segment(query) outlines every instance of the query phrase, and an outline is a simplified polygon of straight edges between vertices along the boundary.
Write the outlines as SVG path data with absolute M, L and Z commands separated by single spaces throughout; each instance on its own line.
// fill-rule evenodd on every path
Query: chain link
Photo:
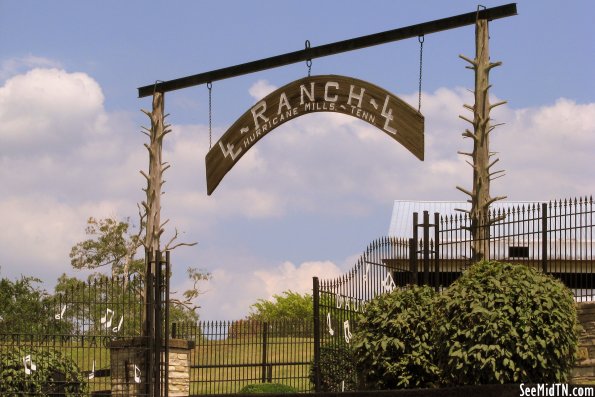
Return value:
M 313 60 L 309 59 L 306 62 L 306 64 L 308 68 L 308 77 L 310 77 L 311 73 L 312 61 Z M 307 40 L 305 42 L 305 49 L 308 50 L 310 49 L 310 42 L 311 41 Z
M 208 91 L 208 102 L 209 122 L 209 149 L 213 148 L 212 147 L 212 83 L 208 81 L 207 85 Z
M 418 112 L 421 112 L 421 108 L 422 86 L 422 77 L 423 55 L 423 50 L 424 36 L 422 35 L 417 37 L 420 44 L 419 68 L 419 79 L 418 100 Z

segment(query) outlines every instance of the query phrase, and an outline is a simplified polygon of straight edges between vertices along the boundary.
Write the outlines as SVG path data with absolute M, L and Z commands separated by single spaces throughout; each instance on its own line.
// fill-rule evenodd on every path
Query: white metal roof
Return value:
M 430 215 L 430 222 L 433 222 L 433 215 L 436 211 L 443 217 L 458 214 L 457 208 L 461 209 L 470 210 L 471 204 L 465 201 L 421 201 L 395 200 L 394 202 L 392 214 L 388 233 L 390 237 L 406 238 L 412 237 L 413 231 L 413 212 L 419 213 L 418 223 L 423 222 L 422 215 L 424 211 L 428 211 Z M 494 210 L 502 210 L 541 203 L 542 202 L 516 201 L 499 201 L 492 204 L 490 208 Z

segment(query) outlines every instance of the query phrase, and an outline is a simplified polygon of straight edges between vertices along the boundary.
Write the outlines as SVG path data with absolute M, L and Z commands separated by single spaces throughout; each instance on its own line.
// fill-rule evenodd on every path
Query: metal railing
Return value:
M 320 351 L 343 354 L 357 325 L 354 320 L 358 313 L 363 311 L 368 301 L 378 295 L 408 284 L 427 284 L 440 291 L 453 283 L 474 261 L 473 245 L 481 244 L 488 248 L 486 259 L 515 263 L 522 263 L 558 278 L 572 291 L 577 301 L 595 301 L 595 261 L 593 247 L 594 217 L 593 198 L 581 198 L 512 206 L 491 210 L 485 222 L 487 230 L 485 241 L 474 242 L 471 233 L 471 220 L 466 213 L 445 214 L 413 213 L 412 238 L 406 239 L 387 237 L 373 241 L 360 257 L 350 272 L 338 278 L 330 280 L 320 280 L 315 277 L 313 286 L 315 325 L 315 385 L 317 391 L 341 391 L 356 387 L 355 374 L 335 368 L 334 373 L 343 373 L 343 381 L 321 385 L 321 365 L 328 374 L 329 366 L 342 364 L 332 360 L 327 362 Z
M 136 396 L 167 396 L 167 381 L 168 355 L 160 352 L 167 352 L 169 336 L 165 325 L 168 321 L 169 312 L 167 308 L 169 261 L 168 252 L 162 259 L 160 253 L 155 253 L 156 260 L 149 259 L 146 264 L 148 277 L 110 277 L 99 275 L 86 281 L 70 278 L 61 279 L 54 294 L 29 289 L 29 293 L 20 296 L 24 302 L 17 302 L 17 296 L 12 297 L 14 302 L 9 309 L 0 311 L 3 315 L 0 319 L 0 371 L 7 371 L 0 385 L 0 395 L 54 395 L 59 396 L 110 395 L 114 387 L 120 391 L 118 395 L 127 395 L 133 383 L 138 386 L 132 394 Z M 10 382 L 5 379 L 10 371 L 20 375 Z M 113 359 L 116 354 L 123 360 L 115 363 Z M 154 274 L 149 271 L 152 265 Z
M 19 360 L 7 365 L 15 365 L 17 371 L 25 374 L 25 380 L 22 385 L 24 395 L 37 384 L 44 388 L 51 389 L 57 395 L 70 395 L 64 389 L 76 389 L 89 394 L 111 391 L 110 366 L 110 344 L 113 340 L 121 338 L 140 337 L 144 307 L 140 293 L 145 285 L 139 277 L 109 279 L 104 276 L 84 282 L 71 279 L 69 285 L 59 288 L 55 295 L 40 295 L 37 301 L 28 303 L 37 313 L 22 313 L 22 322 L 6 318 L 0 324 L 0 351 L 3 355 L 16 354 Z M 45 382 L 38 372 L 56 370 L 58 375 L 53 376 L 56 382 Z M 32 327 L 26 319 L 33 318 L 36 324 Z M 47 365 L 63 368 L 46 368 Z M 68 370 L 69 374 L 60 373 Z M 56 357 L 48 361 L 50 356 Z
M 245 386 L 257 383 L 278 383 L 290 386 L 301 392 L 311 391 L 312 387 L 310 380 L 310 370 L 313 357 L 314 338 L 312 319 L 305 319 L 301 321 L 275 321 L 267 322 L 246 320 L 232 321 L 202 322 L 195 324 L 172 324 L 172 337 L 195 341 L 195 347 L 191 355 L 190 395 L 232 393 L 237 393 Z

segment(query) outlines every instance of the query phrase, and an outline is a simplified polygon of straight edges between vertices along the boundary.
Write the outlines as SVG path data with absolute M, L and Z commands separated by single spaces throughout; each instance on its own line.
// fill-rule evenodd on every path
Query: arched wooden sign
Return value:
M 424 118 L 419 112 L 405 102 L 384 89 L 364 81 L 349 77 L 334 75 L 321 75 L 296 80 L 276 90 L 261 100 L 239 118 L 225 133 L 206 155 L 207 194 L 211 194 L 223 178 L 242 156 L 259 140 L 271 131 L 282 124 L 297 117 L 314 112 L 335 112 L 353 116 L 369 123 L 381 130 L 400 143 L 418 158 L 423 161 L 424 153 Z

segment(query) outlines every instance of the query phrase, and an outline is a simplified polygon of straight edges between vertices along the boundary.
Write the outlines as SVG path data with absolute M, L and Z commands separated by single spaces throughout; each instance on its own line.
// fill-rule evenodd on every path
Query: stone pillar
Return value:
M 169 383 L 168 388 L 170 397 L 174 397 L 189 396 L 190 392 L 190 357 L 192 348 L 194 348 L 194 341 L 190 341 L 177 339 L 173 339 L 169 341 Z
M 147 375 L 148 339 L 140 337 L 111 341 L 110 346 L 111 392 L 113 397 L 136 396 L 147 395 Z M 191 351 L 194 346 L 194 341 L 171 339 L 169 343 L 169 358 L 168 375 L 169 385 L 168 389 L 170 397 L 177 397 L 188 396 L 190 391 L 190 357 Z M 161 361 L 165 363 L 164 352 Z
M 577 355 L 577 360 L 575 366 L 571 372 L 569 382 L 575 384 L 582 384 L 587 383 L 592 384 L 595 380 L 595 302 L 582 302 L 577 304 L 577 309 L 578 321 L 582 328 L 579 337 L 579 343 Z

